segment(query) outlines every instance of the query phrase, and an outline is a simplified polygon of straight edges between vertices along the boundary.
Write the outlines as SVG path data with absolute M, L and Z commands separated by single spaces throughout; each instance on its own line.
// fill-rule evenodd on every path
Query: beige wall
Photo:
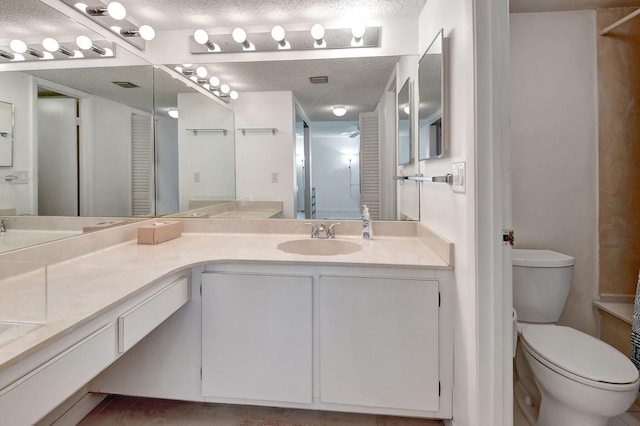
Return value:
M 598 38 L 599 153 L 599 229 L 600 293 L 634 294 L 640 259 L 640 74 L 640 18 L 631 21 L 618 27 L 606 36 Z M 632 12 L 633 8 L 597 10 L 597 29 L 603 28 Z
M 511 14 L 512 117 L 511 128 L 513 201 L 513 223 L 517 248 L 549 249 L 565 253 L 575 258 L 574 278 L 568 300 L 560 322 L 594 335 L 598 333 L 596 317 L 591 304 L 597 296 L 598 283 L 597 254 L 598 245 L 597 238 L 597 120 L 595 11 L 579 11 L 574 12 L 528 13 Z

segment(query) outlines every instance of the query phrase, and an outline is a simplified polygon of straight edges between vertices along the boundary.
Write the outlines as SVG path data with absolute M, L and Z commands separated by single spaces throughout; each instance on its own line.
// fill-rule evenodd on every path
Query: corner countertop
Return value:
M 48 316 L 45 324 L 19 338 L 0 347 L 0 370 L 7 368 L 101 314 L 115 307 L 160 279 L 177 272 L 194 266 L 212 263 L 238 262 L 301 263 L 321 265 L 362 266 L 381 266 L 399 268 L 417 268 L 449 270 L 453 268 L 416 236 L 381 236 L 369 241 L 353 236 L 337 236 L 338 240 L 354 241 L 364 246 L 360 252 L 345 255 L 317 256 L 290 254 L 277 249 L 277 245 L 285 241 L 308 238 L 299 234 L 278 234 L 203 232 L 186 232 L 179 238 L 157 245 L 139 245 L 132 240 L 51 265 L 47 267 Z M 16 296 L 9 292 L 21 287 L 29 277 L 28 273 L 0 280 L 0 308 L 6 318 L 7 303 L 1 303 Z

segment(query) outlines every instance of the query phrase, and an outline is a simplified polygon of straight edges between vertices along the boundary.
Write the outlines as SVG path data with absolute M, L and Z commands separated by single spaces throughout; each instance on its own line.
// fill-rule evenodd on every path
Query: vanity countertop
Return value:
M 352 241 L 363 245 L 363 250 L 352 254 L 324 256 L 289 254 L 277 249 L 277 245 L 285 241 L 309 238 L 298 234 L 279 234 L 186 232 L 179 238 L 157 245 L 139 245 L 133 240 L 48 266 L 47 272 L 48 312 L 47 323 L 17 339 L 0 347 L 0 370 L 8 367 L 74 329 L 123 302 L 163 277 L 193 266 L 219 262 L 237 262 L 302 263 L 341 266 L 381 266 L 399 268 L 417 268 L 451 270 L 452 266 L 440 257 L 418 237 L 408 236 L 381 236 L 369 241 L 353 236 L 337 236 L 338 240 Z M 6 292 L 20 287 L 30 275 L 26 274 L 7 278 L 0 282 L 0 300 L 7 297 Z

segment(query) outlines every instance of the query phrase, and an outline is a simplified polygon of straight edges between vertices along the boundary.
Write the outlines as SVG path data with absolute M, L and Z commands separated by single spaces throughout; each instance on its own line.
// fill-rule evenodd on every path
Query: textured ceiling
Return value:
M 534 12 L 589 9 L 602 8 L 625 7 L 640 7 L 640 0 L 510 0 L 510 11 L 515 13 L 524 12 Z

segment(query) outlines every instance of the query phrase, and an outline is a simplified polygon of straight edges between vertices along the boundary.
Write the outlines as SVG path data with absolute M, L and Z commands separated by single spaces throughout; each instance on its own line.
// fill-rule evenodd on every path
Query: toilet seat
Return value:
M 575 381 L 597 388 L 622 391 L 632 389 L 640 380 L 638 371 L 631 361 L 611 346 L 591 336 L 569 327 L 549 325 L 528 325 L 521 328 L 522 346 L 538 361 L 555 372 Z

